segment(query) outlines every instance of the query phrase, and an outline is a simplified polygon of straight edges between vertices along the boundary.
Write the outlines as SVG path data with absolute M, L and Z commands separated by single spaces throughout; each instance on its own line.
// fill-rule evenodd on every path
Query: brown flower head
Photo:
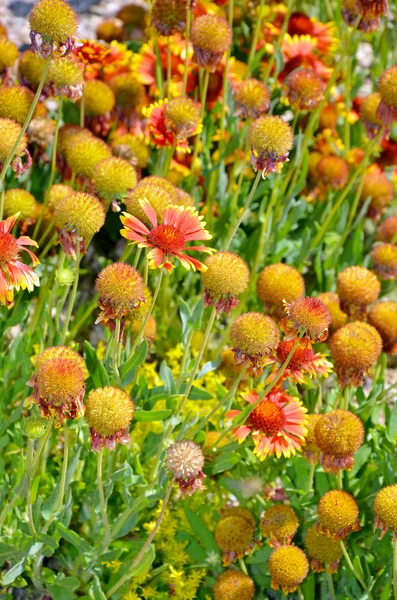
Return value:
M 275 547 L 282 545 L 291 543 L 292 540 L 299 526 L 299 522 L 296 513 L 290 506 L 282 504 L 275 504 L 266 509 L 262 517 L 260 526 L 263 536 L 270 538 L 269 541 L 269 545 Z
M 315 430 L 315 439 L 318 446 L 321 450 L 320 462 L 326 472 L 336 473 L 342 469 L 350 470 L 354 464 L 354 454 L 362 444 L 364 439 L 364 428 L 360 419 L 348 410 L 337 409 L 329 412 L 321 416 L 316 425 Z
M 206 14 L 194 19 L 191 29 L 191 39 L 194 51 L 193 59 L 200 67 L 212 70 L 221 60 L 224 54 L 231 46 L 233 38 L 232 31 L 226 19 L 220 16 L 211 14 Z
M 249 280 L 249 270 L 245 261 L 236 254 L 229 252 L 218 252 L 206 259 L 205 263 L 207 270 L 202 273 L 202 281 L 205 293 L 205 306 L 215 305 L 218 316 L 224 311 L 227 314 L 238 305 L 238 296 L 247 288 Z
M 313 341 L 324 341 L 328 335 L 328 328 L 331 322 L 331 315 L 327 305 L 317 298 L 305 297 L 296 300 L 289 304 L 285 302 L 285 307 L 286 315 L 281 325 L 288 337 L 292 337 L 296 335 L 303 335 L 309 338 Z
M 384 222 L 380 224 L 377 230 L 377 239 L 383 242 L 388 243 L 393 243 L 397 242 L 397 215 L 393 215 L 384 220 Z
M 238 317 L 232 324 L 230 330 L 230 338 L 235 356 L 235 360 L 237 364 L 245 364 L 252 367 L 255 373 L 260 371 L 262 367 L 263 359 L 270 355 L 276 348 L 280 339 L 280 332 L 275 322 L 271 317 L 255 312 L 249 312 Z
M 105 446 L 112 451 L 115 447 L 116 443 L 128 443 L 130 439 L 128 429 L 134 413 L 134 404 L 130 396 L 124 391 L 118 388 L 108 386 L 92 390 L 87 398 L 86 405 L 85 417 L 90 429 L 92 443 L 90 448 L 94 451 L 98 451 Z
M 338 541 L 344 538 L 351 533 L 360 529 L 359 518 L 359 511 L 357 503 L 352 495 L 342 490 L 332 490 L 323 495 L 318 504 L 318 510 L 319 522 L 317 525 L 318 532 L 328 536 L 334 541 Z
M 135 308 L 140 306 L 140 304 L 145 302 L 145 284 L 143 278 L 135 268 L 128 264 L 116 262 L 105 267 L 98 275 L 95 286 L 98 293 L 98 304 L 101 311 L 96 323 L 104 321 L 105 323 L 124 318 Z
M 340 560 L 342 556 L 342 550 L 339 542 L 334 541 L 327 536 L 317 531 L 316 525 L 312 525 L 308 530 L 305 537 L 305 547 L 308 555 L 311 560 L 310 566 L 314 572 L 318 572 L 327 571 L 332 574 L 336 573 L 338 571 Z
M 152 15 L 152 25 L 156 28 L 160 35 L 169 36 L 177 32 L 184 32 L 186 25 L 186 4 L 185 0 L 155 0 L 152 6 L 151 17 Z
M 223 555 L 223 565 L 227 566 L 234 562 L 239 558 L 241 558 L 254 547 L 254 541 L 255 521 L 250 511 L 242 507 L 226 508 L 222 513 L 221 518 L 218 523 L 215 530 L 215 540 Z
M 360 196 L 360 200 L 363 204 L 368 198 L 372 198 L 368 208 L 368 216 L 377 221 L 391 202 L 393 198 L 394 192 L 392 183 L 389 180 L 385 172 L 375 165 L 374 165 L 364 174 Z
M 345 186 L 348 179 L 349 171 L 348 163 L 343 158 L 332 155 L 326 155 L 318 161 L 316 168 L 316 176 L 320 184 L 320 185 L 334 189 L 339 189 Z
M 337 290 L 341 303 L 341 310 L 351 316 L 359 318 L 364 317 L 367 311 L 368 305 L 376 301 L 380 292 L 380 283 L 376 275 L 364 267 L 360 266 L 353 266 L 345 269 L 337 275 Z
M 165 464 L 166 468 L 170 471 L 177 482 L 182 495 L 190 495 L 197 490 L 205 489 L 202 482 L 205 476 L 202 470 L 204 465 L 204 456 L 200 447 L 194 442 L 190 440 L 179 440 L 171 445 L 167 450 Z
M 288 99 L 289 104 L 293 110 L 305 111 L 312 111 L 319 105 L 323 98 L 324 86 L 322 79 L 313 69 L 297 69 L 288 75 L 283 84 L 282 91 L 282 96 Z
M 307 558 L 304 552 L 299 548 L 293 545 L 284 545 L 277 548 L 273 551 L 269 558 L 268 565 L 271 577 L 271 588 L 275 590 L 281 589 L 284 594 L 288 594 L 294 592 L 307 576 L 309 566 Z
M 233 98 L 236 108 L 235 112 L 237 116 L 241 116 L 247 118 L 255 119 L 268 112 L 270 108 L 270 92 L 266 85 L 254 78 L 249 78 L 237 84 L 237 85 L 233 93 Z
M 279 172 L 284 162 L 288 160 L 288 156 L 293 144 L 293 133 L 291 127 L 278 116 L 261 116 L 254 121 L 250 126 L 248 133 L 248 140 L 251 150 L 251 163 L 256 171 L 261 170 L 264 179 L 270 172 Z

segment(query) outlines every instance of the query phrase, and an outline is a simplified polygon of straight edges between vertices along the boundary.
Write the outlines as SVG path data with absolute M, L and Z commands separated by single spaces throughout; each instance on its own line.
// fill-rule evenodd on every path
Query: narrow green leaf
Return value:
M 389 435 L 393 438 L 397 436 L 397 403 L 394 403 L 391 413 L 389 423 Z
M 2 585 L 5 586 L 9 585 L 14 582 L 17 577 L 23 572 L 26 558 L 23 558 L 22 560 L 17 563 L 6 572 L 2 579 Z
M 90 591 L 90 595 L 93 599 L 94 600 L 106 600 L 106 596 L 102 590 L 99 578 L 95 575 L 93 579 L 93 584 Z
M 127 384 L 131 382 L 128 380 L 128 376 L 132 371 L 138 367 L 145 361 L 148 351 L 148 343 L 146 338 L 138 347 L 131 358 L 125 363 L 121 367 L 120 372 L 123 384 Z
M 91 546 L 82 538 L 75 532 L 68 529 L 63 525 L 57 521 L 56 528 L 58 532 L 66 541 L 70 543 L 74 546 L 81 552 L 85 554 L 91 554 L 92 550 Z
M 197 539 L 200 540 L 201 544 L 208 552 L 212 552 L 219 553 L 219 549 L 215 541 L 214 537 L 212 533 L 198 516 L 187 508 L 185 508 L 184 511 L 190 525 Z
M 134 412 L 134 420 L 140 422 L 144 422 L 161 421 L 168 418 L 171 415 L 172 411 L 170 410 L 148 411 L 138 410 Z

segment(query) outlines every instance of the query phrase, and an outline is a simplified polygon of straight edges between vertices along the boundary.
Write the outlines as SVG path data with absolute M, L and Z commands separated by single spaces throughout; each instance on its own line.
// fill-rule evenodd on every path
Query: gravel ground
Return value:
M 83 38 L 96 38 L 95 32 L 97 25 L 106 18 L 113 17 L 122 6 L 127 4 L 126 0 L 69 0 L 69 3 L 77 13 L 79 18 L 79 24 L 78 37 Z M 21 47 L 29 45 L 29 29 L 27 17 L 35 0 L 0 0 L 0 22 L 4 24 L 8 31 L 8 37 Z

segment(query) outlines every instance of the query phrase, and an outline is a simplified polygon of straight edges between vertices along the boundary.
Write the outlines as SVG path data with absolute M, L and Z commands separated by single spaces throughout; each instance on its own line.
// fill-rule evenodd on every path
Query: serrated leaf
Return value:
M 171 410 L 147 411 L 141 410 L 137 410 L 134 414 L 134 420 L 140 422 L 146 422 L 161 421 L 166 419 L 172 414 Z
M 70 543 L 80 551 L 84 554 L 90 554 L 92 551 L 90 544 L 89 544 L 75 532 L 68 529 L 63 525 L 57 521 L 56 528 L 58 532 L 66 541 Z

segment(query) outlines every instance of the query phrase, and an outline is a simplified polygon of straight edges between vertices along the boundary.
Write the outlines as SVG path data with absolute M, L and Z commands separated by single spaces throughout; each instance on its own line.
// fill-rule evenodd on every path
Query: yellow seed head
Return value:
M 4 71 L 5 69 L 13 66 L 16 61 L 18 57 L 18 49 L 16 45 L 4 35 L 0 35 L 0 72 Z
M 368 315 L 368 321 L 378 331 L 382 338 L 385 352 L 394 351 L 394 345 L 397 341 L 397 302 L 389 301 L 384 301 L 375 304 L 371 309 Z
M 91 391 L 86 402 L 85 417 L 90 428 L 96 433 L 105 438 L 109 438 L 122 431 L 128 429 L 134 413 L 134 404 L 130 396 L 124 391 L 118 388 L 108 386 Z
M 374 270 L 380 280 L 394 280 L 397 276 L 397 246 L 393 244 L 384 243 L 375 246 L 371 253 L 371 257 L 374 265 Z
M 196 134 L 201 123 L 200 113 L 200 109 L 198 104 L 188 97 L 178 97 L 170 100 L 166 105 L 164 115 L 165 123 L 168 130 L 175 134 L 178 140 L 185 140 L 189 137 Z
M 271 317 L 255 312 L 250 312 L 242 315 L 233 322 L 230 329 L 230 340 L 234 348 L 243 353 L 253 357 L 265 357 L 270 355 L 278 345 L 280 338 L 279 330 L 275 322 Z
M 337 409 L 329 412 L 321 416 L 315 428 L 315 435 L 316 443 L 323 453 L 336 457 L 341 457 L 353 455 L 363 443 L 364 437 L 364 428 L 362 423 L 358 417 L 348 410 Z
M 185 30 L 186 12 L 186 4 L 181 0 L 155 0 L 152 6 L 152 23 L 153 25 L 161 35 L 169 36 L 177 32 L 182 32 Z
M 8 87 L 4 87 L 0 89 L 0 117 L 11 119 L 22 125 L 26 118 L 30 109 L 34 96 L 32 92 L 28 88 L 21 86 L 12 86 Z
M 46 80 L 47 82 L 51 82 L 56 88 L 64 88 L 77 86 L 81 86 L 83 83 L 84 75 L 83 66 L 80 62 L 69 56 L 51 61 Z
M 299 522 L 296 513 L 290 506 L 281 504 L 274 504 L 265 510 L 261 522 L 261 528 L 263 536 L 271 538 L 271 543 L 276 542 L 284 544 L 286 543 L 290 543 L 296 532 L 299 526 Z
M 60 358 L 52 358 L 44 362 L 37 372 L 37 384 L 40 396 L 43 400 L 55 402 L 59 405 L 67 404 L 83 394 L 84 388 L 84 372 L 79 363 L 73 359 L 58 357 Z
M 381 527 L 381 538 L 389 528 L 395 535 L 397 532 L 397 485 L 391 485 L 383 488 L 376 494 L 374 502 L 375 527 Z
M 228 570 L 220 574 L 215 582 L 213 590 L 214 596 L 214 600 L 253 600 L 255 591 L 254 583 L 251 578 L 240 571 Z
M 94 168 L 92 174 L 92 181 L 98 193 L 107 197 L 124 197 L 136 186 L 137 180 L 137 175 L 134 167 L 129 163 L 121 158 L 111 157 L 99 162 Z
M 236 297 L 240 294 L 247 288 L 249 280 L 249 270 L 245 261 L 236 254 L 229 252 L 217 252 L 206 259 L 205 263 L 207 270 L 202 273 L 202 281 L 203 285 L 210 293 L 213 298 L 219 298 L 223 296 L 227 296 Z
M 127 133 L 112 139 L 110 145 L 114 154 L 126 160 L 135 166 L 142 169 L 148 165 L 150 153 L 147 145 L 144 140 L 132 134 Z
M 233 94 L 233 98 L 236 105 L 236 113 L 246 118 L 257 118 L 270 110 L 270 90 L 261 81 L 251 78 L 253 79 L 247 79 L 238 84 Z
M 236 509 L 227 509 L 223 512 L 222 517 L 219 521 L 215 530 L 215 540 L 219 548 L 225 553 L 234 553 L 238 555 L 244 554 L 250 546 L 252 542 L 255 528 L 255 522 L 250 512 L 238 506 Z
M 271 588 L 277 590 L 281 588 L 285 595 L 296 590 L 298 586 L 303 582 L 307 575 L 309 566 L 307 558 L 304 552 L 298 547 L 291 545 L 285 545 L 277 548 L 273 551 L 269 558 L 268 565 L 271 577 Z
M 297 69 L 288 75 L 284 83 L 282 91 L 282 95 L 288 98 L 288 102 L 294 110 L 303 110 L 312 111 L 319 105 L 323 98 L 324 86 L 321 77 L 312 69 Z
M 140 103 L 144 94 L 144 89 L 142 85 L 135 74 L 131 73 L 122 73 L 112 79 L 111 84 L 116 100 L 116 104 L 122 108 L 131 110 L 137 107 Z
M 145 296 L 144 292 L 145 286 L 143 278 L 137 270 L 130 265 L 123 263 L 113 263 L 104 268 L 99 274 L 96 280 L 95 286 L 98 293 L 100 307 L 112 318 L 121 318 L 145 301 Z
M 45 60 L 41 56 L 37 54 L 32 52 L 31 50 L 27 50 L 21 54 L 19 62 L 19 72 L 21 76 L 23 81 L 27 83 L 33 90 L 36 90 L 40 82 L 44 68 L 45 64 Z
M 382 101 L 388 106 L 393 108 L 397 106 L 397 65 L 395 65 L 385 71 L 380 78 L 378 86 L 378 90 Z
M 90 178 L 94 168 L 100 161 L 111 157 L 111 153 L 110 149 L 105 142 L 91 135 L 87 136 L 83 134 L 78 134 L 72 137 L 70 143 L 66 145 L 66 159 L 71 170 L 77 174 Z
M 76 35 L 78 23 L 76 14 L 67 2 L 63 0 L 39 0 L 33 7 L 29 15 L 29 21 L 31 30 L 36 32 L 45 38 L 50 40 L 59 44 L 64 44 L 68 38 L 72 38 Z
M 318 294 L 317 298 L 323 302 L 327 306 L 329 310 L 331 315 L 331 319 L 330 330 L 336 330 L 346 324 L 347 319 L 347 315 L 341 310 L 340 305 L 340 301 L 339 296 L 335 293 L 329 292 Z
M 323 533 L 335 541 L 342 539 L 348 535 L 353 531 L 360 529 L 359 522 L 359 511 L 357 503 L 352 495 L 342 490 L 331 490 L 324 495 L 320 500 L 318 506 L 318 514 L 320 522 L 318 528 L 319 532 Z
M 364 267 L 360 266 L 353 266 L 347 268 L 338 274 L 337 281 L 337 290 L 340 300 L 349 304 L 360 306 L 370 304 L 376 301 L 380 292 L 380 283 L 375 274 Z
M 327 570 L 334 574 L 338 567 L 342 554 L 342 550 L 338 541 L 334 541 L 327 536 L 318 532 L 316 525 L 314 525 L 308 529 L 305 538 L 305 546 L 308 555 L 312 560 L 311 566 L 314 571 L 319 572 Z
M 317 414 L 309 414 L 308 417 L 308 421 L 306 425 L 307 433 L 305 439 L 305 444 L 303 452 L 303 457 L 307 459 L 311 464 L 316 464 L 319 460 L 321 451 L 316 442 L 315 431 L 316 426 L 320 419 L 321 419 L 321 415 Z
M 6 118 L 0 118 L 0 161 L 5 161 L 12 149 L 21 131 L 21 125 L 10 119 Z M 24 134 L 17 148 L 16 156 L 21 156 L 27 148 L 27 136 Z
M 226 19 L 220 16 L 211 14 L 207 14 L 194 19 L 191 30 L 191 39 L 195 53 L 194 60 L 202 67 L 213 66 L 220 62 L 223 55 L 230 47 L 232 43 L 232 31 Z
M 277 263 L 264 268 L 259 275 L 257 281 L 257 292 L 259 299 L 267 305 L 271 305 L 278 308 L 282 308 L 284 299 L 288 304 L 303 296 L 305 292 L 305 286 L 303 278 L 294 267 L 281 263 Z
M 33 219 L 35 216 L 37 205 L 34 196 L 24 189 L 13 188 L 6 191 L 4 198 L 4 212 L 7 217 L 11 216 L 19 212 L 21 219 Z
M 83 95 L 86 115 L 90 117 L 104 115 L 112 110 L 115 104 L 115 95 L 111 88 L 105 83 L 99 80 L 90 80 L 85 83 Z
M 88 241 L 94 234 L 100 230 L 105 221 L 105 212 L 102 204 L 99 199 L 92 195 L 80 192 L 76 192 L 62 199 L 55 208 L 54 215 L 56 226 L 61 229 L 65 229 L 70 230 L 75 228 L 78 234 Z
M 49 194 L 49 200 L 48 205 L 51 210 L 54 210 L 58 203 L 66 197 L 70 195 L 74 192 L 73 188 L 67 185 L 63 184 L 54 184 L 51 188 Z
M 293 143 L 293 135 L 291 127 L 279 117 L 275 116 L 262 116 L 253 121 L 249 129 L 248 136 L 248 141 L 253 151 L 257 154 L 264 154 L 268 156 L 274 157 L 275 160 L 280 159 L 288 155 Z
M 162 223 L 164 209 L 177 202 L 177 197 L 175 188 L 167 179 L 157 176 L 150 176 L 141 180 L 138 184 L 125 200 L 126 207 L 128 212 L 149 226 L 150 222 L 140 204 L 140 200 L 146 198 L 155 211 L 157 216 L 158 222 Z

